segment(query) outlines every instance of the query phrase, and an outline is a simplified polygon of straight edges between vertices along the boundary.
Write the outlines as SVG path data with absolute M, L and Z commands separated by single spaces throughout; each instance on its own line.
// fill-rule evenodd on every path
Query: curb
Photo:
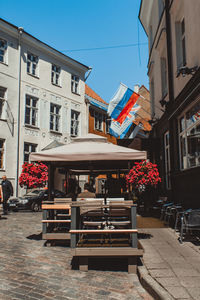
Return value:
M 155 300 L 174 300 L 174 298 L 160 285 L 149 275 L 148 271 L 145 266 L 138 266 L 138 276 L 140 281 L 142 285 L 147 291 L 154 299 Z

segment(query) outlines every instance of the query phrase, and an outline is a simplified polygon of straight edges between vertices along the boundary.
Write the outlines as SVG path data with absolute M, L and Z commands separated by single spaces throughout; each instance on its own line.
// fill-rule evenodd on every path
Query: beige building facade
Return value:
M 84 98 L 85 94 L 85 82 L 86 74 L 89 70 L 88 67 L 72 59 L 27 33 L 22 29 L 0 19 L 0 177 L 5 174 L 12 182 L 16 192 L 18 188 L 18 181 L 17 179 L 20 174 L 22 164 L 29 161 L 29 152 L 39 151 L 55 141 L 59 144 L 64 144 L 69 142 L 72 137 L 83 135 L 87 133 L 86 111 L 86 107 Z
M 152 140 L 152 149 L 151 153 L 152 159 L 158 162 L 163 179 L 163 190 L 175 201 L 183 202 L 185 206 L 198 206 L 197 201 L 198 195 L 200 191 L 198 180 L 200 173 L 200 67 L 200 58 L 199 54 L 200 48 L 200 39 L 199 34 L 200 21 L 198 17 L 200 10 L 200 2 L 195 0 L 142 0 L 140 10 L 139 18 L 147 34 L 149 43 L 149 50 L 148 73 L 150 85 L 151 103 L 151 114 L 153 123 Z

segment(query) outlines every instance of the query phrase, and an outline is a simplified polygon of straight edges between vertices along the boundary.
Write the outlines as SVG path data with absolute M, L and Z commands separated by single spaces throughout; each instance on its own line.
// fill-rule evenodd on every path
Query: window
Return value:
M 27 73 L 33 75 L 33 76 L 37 76 L 38 75 L 37 72 L 38 60 L 38 56 L 36 56 L 30 53 L 28 53 L 27 56 Z
M 5 140 L 1 139 L 0 140 L 0 169 L 4 169 L 4 156 L 5 144 Z
M 38 110 L 37 105 L 38 107 L 38 99 L 34 97 L 27 95 L 26 96 L 25 113 L 25 124 L 35 126 L 37 126 Z
M 200 102 L 198 102 L 190 109 L 186 111 L 184 115 L 179 119 L 179 137 L 180 157 L 180 167 L 181 169 L 185 169 L 198 166 L 200 165 Z
M 170 180 L 170 151 L 169 136 L 169 132 L 167 131 L 164 135 L 164 145 L 165 161 L 165 176 L 166 188 L 169 189 L 170 189 L 171 185 Z
M 52 84 L 59 85 L 60 85 L 60 74 L 61 68 L 57 66 L 52 64 L 52 68 L 51 79 Z
M 3 108 L 5 100 L 6 89 L 2 87 L 0 87 L 0 120 L 3 116 Z
M 50 106 L 50 130 L 55 131 L 59 132 L 58 131 L 60 130 L 60 108 L 62 108 L 58 105 L 51 103 Z
M 109 133 L 110 126 L 111 124 L 111 120 L 110 119 L 106 119 L 106 133 Z
M 37 145 L 36 144 L 26 143 L 25 141 L 24 146 L 24 162 L 30 163 L 29 162 L 29 156 L 31 152 L 36 152 Z
M 162 98 L 164 98 L 166 96 L 168 88 L 167 90 L 167 69 L 166 58 L 162 57 L 160 63 L 161 61 L 161 74 L 162 90 Z
M 6 59 L 7 45 L 7 41 L 6 41 L 2 39 L 0 39 L 0 62 L 6 63 Z
M 152 79 L 150 83 L 150 93 L 151 107 L 151 117 L 153 118 L 155 114 L 155 110 L 154 97 L 155 96 L 154 93 L 154 79 Z
M 71 75 L 71 91 L 76 94 L 79 94 L 79 77 L 75 75 Z
M 95 111 L 94 112 L 94 129 L 102 131 L 103 120 L 103 116 L 102 113 Z
M 186 53 L 185 36 L 185 23 L 184 19 L 180 22 L 176 22 L 175 26 L 176 28 L 176 47 L 177 65 L 177 66 L 178 71 L 181 67 L 186 66 Z
M 71 113 L 71 136 L 78 136 L 79 132 L 79 119 L 80 113 L 76 111 L 72 110 Z

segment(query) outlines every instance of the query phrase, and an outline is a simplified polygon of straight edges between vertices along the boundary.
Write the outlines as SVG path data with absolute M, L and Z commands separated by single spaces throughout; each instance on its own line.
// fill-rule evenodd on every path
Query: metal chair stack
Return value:
M 181 223 L 180 234 L 179 239 L 182 244 L 183 240 L 183 239 L 187 234 L 193 232 L 191 231 L 196 231 L 200 230 L 200 209 L 190 209 L 192 210 L 187 210 L 181 214 Z

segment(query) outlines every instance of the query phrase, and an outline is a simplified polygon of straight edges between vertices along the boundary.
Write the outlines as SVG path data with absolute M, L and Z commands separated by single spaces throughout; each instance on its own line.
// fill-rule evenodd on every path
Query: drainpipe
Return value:
M 89 67 L 88 73 L 85 78 L 84 81 L 85 83 L 86 81 L 90 75 L 92 70 L 92 67 Z
M 17 150 L 16 169 L 16 195 L 18 198 L 18 191 L 19 173 L 19 163 L 20 145 L 20 130 L 21 116 L 20 112 L 21 108 L 21 53 L 22 55 L 21 46 L 21 41 L 23 30 L 23 28 L 22 27 L 18 27 L 18 43 L 19 59 L 18 78 L 18 108 L 17 127 Z
M 172 47 L 171 30 L 170 11 L 170 2 L 169 0 L 165 0 L 165 11 L 166 29 L 166 33 L 167 51 L 168 71 L 168 82 L 169 98 L 169 102 L 172 103 L 174 99 L 174 94 L 173 75 L 173 64 Z
M 173 72 L 173 64 L 172 45 L 171 30 L 170 9 L 170 0 L 165 0 L 165 6 L 166 28 L 166 35 L 167 49 L 168 71 L 168 79 L 169 99 L 169 103 L 167 107 L 166 105 L 166 109 L 168 113 L 173 109 L 174 97 L 174 93 Z M 176 122 L 177 121 L 172 118 L 168 121 L 169 123 L 169 132 L 170 154 L 170 172 L 171 182 L 172 200 L 176 201 L 175 196 L 175 187 L 174 176 L 174 172 L 176 168 L 175 163 L 176 165 L 176 158 L 174 154 L 177 153 L 175 138 L 176 138 L 176 134 L 177 130 L 176 126 Z

